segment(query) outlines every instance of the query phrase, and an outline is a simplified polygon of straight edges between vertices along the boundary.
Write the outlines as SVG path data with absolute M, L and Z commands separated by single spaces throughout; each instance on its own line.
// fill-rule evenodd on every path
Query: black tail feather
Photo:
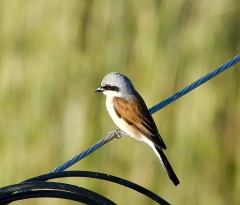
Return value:
M 176 187 L 180 182 L 173 170 L 169 162 L 162 149 L 155 146 L 155 148 L 159 155 L 160 161 L 167 174 L 174 184 Z

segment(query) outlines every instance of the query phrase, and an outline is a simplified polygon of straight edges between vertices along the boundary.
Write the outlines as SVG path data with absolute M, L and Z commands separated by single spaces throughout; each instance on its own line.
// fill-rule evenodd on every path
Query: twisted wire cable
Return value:
M 212 71 L 207 74 L 194 82 L 185 87 L 181 90 L 175 93 L 161 102 L 149 109 L 149 112 L 152 114 L 171 103 L 197 87 L 211 79 L 222 72 L 229 68 L 235 64 L 240 61 L 240 54 L 239 54 L 234 57 L 228 61 Z M 104 145 L 110 141 L 115 138 L 119 138 L 120 134 L 126 134 L 122 131 L 120 130 L 116 130 L 111 132 L 107 135 L 107 136 L 100 140 L 96 143 L 82 152 L 66 162 L 56 168 L 49 173 L 63 171 L 90 154 Z
M 161 102 L 149 109 L 149 112 L 152 114 L 164 107 L 173 102 L 181 97 L 194 89 L 207 81 L 211 79 L 222 72 L 229 68 L 233 65 L 240 61 L 240 54 L 238 54 L 238 55 L 228 61 L 212 71 L 207 74 L 194 82 L 185 87 L 181 90 L 175 93 Z
M 116 131 L 110 132 L 107 136 L 100 140 L 96 143 L 71 159 L 54 169 L 49 173 L 51 173 L 63 171 L 65 170 L 74 164 L 87 156 L 107 143 L 113 139 L 120 136 L 119 135 L 117 132 L 117 129 Z

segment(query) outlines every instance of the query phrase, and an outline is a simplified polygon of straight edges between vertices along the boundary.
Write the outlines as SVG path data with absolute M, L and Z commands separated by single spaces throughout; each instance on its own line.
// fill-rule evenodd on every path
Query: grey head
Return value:
M 116 72 L 111 72 L 103 78 L 102 82 L 100 87 L 96 89 L 96 92 L 113 91 L 119 94 L 118 95 L 118 96 L 125 97 L 136 92 L 130 80 L 124 75 L 120 73 Z

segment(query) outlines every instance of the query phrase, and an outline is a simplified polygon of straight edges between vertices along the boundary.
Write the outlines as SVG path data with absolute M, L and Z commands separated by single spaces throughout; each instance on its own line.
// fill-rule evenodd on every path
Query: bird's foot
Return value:
M 121 134 L 125 134 L 124 133 L 121 129 L 117 129 L 110 131 L 109 134 L 113 134 L 116 135 L 116 138 L 119 139 L 121 138 Z

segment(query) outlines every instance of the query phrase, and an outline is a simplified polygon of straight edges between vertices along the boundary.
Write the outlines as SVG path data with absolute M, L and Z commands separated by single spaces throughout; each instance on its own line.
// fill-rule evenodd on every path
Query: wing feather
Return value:
M 138 93 L 137 97 L 136 97 L 132 95 L 132 96 L 128 98 L 124 98 L 114 97 L 113 101 L 113 105 L 114 109 L 118 116 L 119 117 L 125 120 L 128 124 L 132 126 L 136 129 L 138 130 L 158 147 L 165 149 L 166 149 L 166 146 L 158 131 L 154 121 L 151 115 L 148 110 L 146 105 L 144 101 Z

